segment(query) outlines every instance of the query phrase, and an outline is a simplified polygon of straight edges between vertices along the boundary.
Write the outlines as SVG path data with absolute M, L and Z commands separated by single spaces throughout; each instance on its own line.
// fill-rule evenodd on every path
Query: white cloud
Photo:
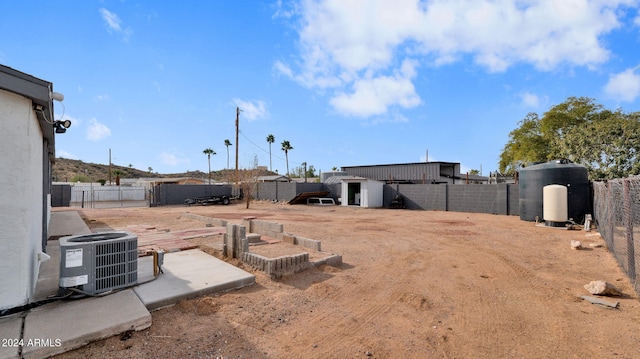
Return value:
M 236 105 L 242 111 L 240 115 L 250 121 L 262 118 L 266 118 L 268 116 L 268 112 L 263 101 L 244 101 L 234 97 L 233 101 Z
M 522 103 L 525 107 L 537 108 L 541 106 L 543 103 L 547 101 L 547 97 L 545 96 L 541 97 L 535 94 L 528 92 L 524 91 L 526 92 L 521 93 L 520 96 Z
M 61 150 L 57 149 L 56 152 L 56 158 L 76 159 L 78 159 L 78 156 L 75 155 L 64 150 Z
M 122 21 L 121 20 L 117 14 L 113 13 L 108 10 L 104 8 L 100 8 L 99 11 L 106 23 L 107 23 L 108 29 L 110 31 L 112 30 L 118 32 L 122 31 L 121 25 Z
M 640 74 L 636 73 L 640 67 L 640 65 L 633 68 L 628 69 L 620 73 L 614 74 L 611 75 L 607 84 L 605 85 L 604 90 L 609 97 L 628 102 L 633 102 L 636 98 L 640 97 Z
M 504 72 L 517 63 L 528 64 L 542 71 L 550 71 L 565 65 L 592 68 L 607 61 L 611 55 L 601 37 L 620 26 L 618 16 L 623 16 L 622 7 L 630 4 L 625 0 L 580 0 L 562 1 L 552 0 L 530 1 L 506 0 L 407 0 L 385 1 L 354 0 L 350 1 L 336 0 L 314 1 L 303 1 L 293 14 L 299 14 L 299 63 L 276 62 L 273 69 L 306 87 L 334 92 L 330 101 L 339 110 L 358 116 L 377 115 L 391 106 L 416 102 L 417 94 L 413 90 L 391 97 L 379 95 L 385 85 L 398 86 L 396 73 L 408 58 L 417 59 L 421 57 L 430 65 L 439 66 L 469 58 L 489 72 Z M 402 80 L 412 84 L 413 76 Z M 367 110 L 355 104 L 359 103 L 367 105 Z M 372 100 L 382 98 L 383 104 Z M 348 94 L 345 88 L 351 88 L 353 92 Z
M 160 153 L 160 158 L 163 164 L 164 164 L 172 166 L 176 166 L 184 164 L 189 164 L 190 160 L 186 158 L 180 158 L 177 156 L 173 154 L 166 151 L 164 151 Z
M 124 35 L 124 39 L 128 40 L 133 31 L 129 28 L 125 28 L 123 29 L 122 25 L 122 21 L 118 15 L 104 8 L 100 8 L 99 11 L 103 19 L 106 23 L 107 27 L 107 31 L 112 32 L 121 33 Z
M 347 114 L 362 117 L 368 117 L 374 115 L 380 115 L 386 113 L 389 106 L 398 105 L 404 108 L 412 108 L 422 103 L 419 97 L 415 92 L 415 88 L 411 80 L 415 76 L 415 72 L 410 61 L 406 61 L 398 72 L 392 76 L 382 76 L 374 78 L 362 79 L 356 80 L 353 86 L 353 92 L 349 94 L 341 93 L 331 99 L 330 104 L 337 110 Z
M 110 100 L 110 95 L 106 94 L 101 94 L 103 95 L 98 95 L 94 98 L 96 98 L 96 100 L 101 101 L 105 101 Z
M 274 8 L 274 13 L 271 18 L 290 18 L 294 15 L 296 11 L 295 8 L 295 4 L 287 3 L 289 4 L 283 5 L 283 4 L 282 0 L 277 0 L 273 6 Z
M 91 141 L 98 141 L 107 137 L 111 135 L 111 130 L 105 125 L 99 122 L 93 117 L 89 122 L 89 126 L 86 133 L 86 138 Z
M 371 125 L 377 125 L 385 123 L 405 123 L 409 122 L 408 118 L 407 118 L 397 111 L 393 111 L 380 117 L 373 118 L 371 122 L 370 123 Z M 364 125 L 368 125 L 369 123 L 365 123 Z

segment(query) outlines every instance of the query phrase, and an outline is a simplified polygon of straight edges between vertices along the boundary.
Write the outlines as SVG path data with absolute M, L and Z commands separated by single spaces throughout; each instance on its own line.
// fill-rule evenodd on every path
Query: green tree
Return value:
M 588 170 L 590 179 L 606 179 L 623 177 L 640 173 L 640 113 L 625 113 L 620 110 L 613 112 L 596 103 L 594 99 L 583 97 L 569 97 L 564 103 L 551 107 L 540 119 L 536 113 L 529 113 L 526 118 L 520 122 L 518 127 L 509 134 L 509 139 L 500 156 L 499 167 L 501 173 L 512 173 L 531 162 L 542 162 L 554 159 L 565 158 L 585 166 Z
M 285 152 L 286 164 L 287 171 L 287 175 L 289 175 L 288 155 L 288 152 L 293 149 L 289 141 L 286 140 L 281 143 L 281 149 Z
M 205 148 L 207 149 L 203 150 L 203 153 L 207 155 L 208 161 L 208 183 L 211 184 L 211 176 L 210 159 L 211 155 L 215 155 L 216 153 L 213 149 L 209 148 Z
M 310 164 L 306 169 L 306 173 L 305 170 L 305 161 L 304 163 L 303 161 L 302 166 L 292 168 L 290 175 L 290 177 L 298 178 L 311 177 L 316 177 L 316 170 L 314 166 Z
M 270 163 L 270 165 L 269 170 L 272 171 L 272 163 L 271 150 L 271 146 L 275 141 L 275 137 L 271 134 L 269 134 L 266 139 L 269 144 Z
M 232 144 L 229 139 L 225 139 L 224 143 L 227 149 L 227 170 L 229 167 L 229 146 L 233 145 Z
M 545 161 L 549 155 L 549 144 L 542 134 L 540 126 L 540 119 L 536 113 L 529 113 L 523 120 L 519 122 L 519 127 L 509 133 L 510 138 L 501 153 L 499 164 L 500 172 L 504 173 L 511 174 L 532 162 L 541 162 Z
M 561 156 L 584 165 L 589 171 L 590 178 L 595 180 L 602 179 L 622 178 L 627 176 L 640 174 L 640 113 L 625 114 L 620 111 L 609 113 L 583 126 L 577 127 L 566 134 L 561 150 Z
M 91 181 L 89 177 L 85 175 L 75 175 L 75 176 L 71 178 L 70 182 L 77 182 L 86 183 L 90 183 Z
M 469 174 L 474 175 L 479 175 L 480 173 L 480 171 L 476 169 L 471 169 L 469 172 Z

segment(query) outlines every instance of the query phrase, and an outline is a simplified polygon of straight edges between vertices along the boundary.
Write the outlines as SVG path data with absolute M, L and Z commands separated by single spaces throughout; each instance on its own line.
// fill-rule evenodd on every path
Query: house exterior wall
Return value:
M 0 202 L 0 310 L 27 304 L 34 292 L 39 268 L 38 255 L 41 251 L 43 234 L 46 230 L 43 226 L 44 211 L 43 200 L 45 196 L 43 188 L 43 154 L 46 153 L 42 131 L 32 107 L 31 100 L 4 90 L 0 90 L 0 123 L 7 124 L 0 133 L 0 150 L 3 155 L 0 161 Z M 17 178 L 5 174 L 13 174 L 21 176 Z

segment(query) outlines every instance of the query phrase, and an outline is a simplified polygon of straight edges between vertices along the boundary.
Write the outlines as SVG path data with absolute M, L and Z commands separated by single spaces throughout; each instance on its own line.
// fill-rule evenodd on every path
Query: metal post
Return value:
M 236 109 L 236 118 L 235 122 L 236 130 L 236 135 L 235 139 L 236 143 L 235 151 L 236 151 L 235 172 L 235 182 L 237 186 L 237 184 L 239 180 L 238 159 L 239 153 L 239 137 L 238 139 L 239 131 L 239 114 L 240 110 L 238 106 Z
M 630 179 L 624 179 L 623 182 L 624 206 L 623 205 L 624 210 L 625 224 L 626 229 L 627 251 L 628 275 L 632 282 L 635 282 L 636 277 L 635 264 L 635 253 L 633 233 L 633 207 L 631 202 L 630 185 Z

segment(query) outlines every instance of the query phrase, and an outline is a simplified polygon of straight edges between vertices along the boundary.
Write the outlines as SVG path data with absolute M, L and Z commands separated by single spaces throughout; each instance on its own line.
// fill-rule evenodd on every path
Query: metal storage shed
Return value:
M 351 176 L 340 176 L 341 184 L 341 192 L 342 196 L 341 201 L 341 205 L 346 206 L 355 206 L 375 208 L 383 206 L 383 183 L 381 182 L 361 177 Z

